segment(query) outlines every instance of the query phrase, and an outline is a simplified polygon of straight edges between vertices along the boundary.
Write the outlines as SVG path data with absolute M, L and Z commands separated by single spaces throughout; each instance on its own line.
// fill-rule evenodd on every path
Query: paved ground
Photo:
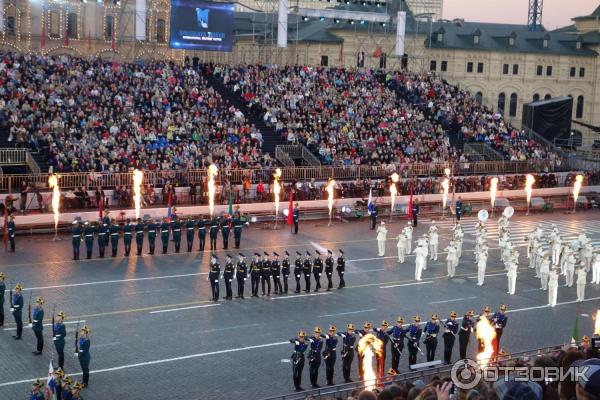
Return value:
M 250 228 L 244 231 L 243 250 L 248 256 L 258 249 L 277 250 L 344 249 L 348 260 L 347 289 L 308 296 L 291 295 L 212 304 L 207 279 L 208 253 L 189 253 L 72 262 L 69 239 L 54 243 L 51 236 L 19 237 L 17 254 L 2 254 L 0 267 L 13 284 L 18 281 L 25 285 L 25 304 L 30 294 L 46 297 L 46 317 L 50 318 L 53 305 L 69 314 L 67 372 L 80 379 L 79 366 L 72 354 L 75 320 L 85 320 L 92 330 L 91 386 L 86 390 L 85 399 L 129 398 L 140 399 L 186 398 L 191 399 L 253 399 L 292 392 L 289 339 L 300 329 L 311 330 L 316 325 L 324 327 L 331 323 L 343 328 L 347 323 L 379 322 L 383 319 L 394 321 L 397 316 L 428 315 L 434 311 L 445 318 L 454 309 L 461 315 L 468 309 L 480 310 L 485 303 L 495 308 L 501 303 L 507 303 L 510 310 L 508 326 L 503 337 L 503 346 L 512 352 L 566 342 L 570 337 L 575 316 L 581 313 L 580 333 L 591 333 L 593 323 L 590 317 L 600 305 L 600 286 L 588 285 L 585 303 L 575 303 L 575 288 L 560 287 L 557 308 L 547 308 L 547 294 L 539 289 L 539 282 L 525 266 L 525 249 L 521 248 L 521 265 L 516 296 L 507 295 L 507 281 L 497 250 L 491 250 L 485 286 L 475 286 L 475 267 L 472 251 L 474 217 L 463 222 L 466 233 L 463 254 L 456 278 L 446 279 L 445 255 L 436 263 L 429 263 L 422 282 L 414 282 L 414 256 L 410 256 L 404 265 L 397 264 L 394 240 L 388 241 L 386 258 L 377 258 L 375 236 L 366 222 L 337 223 L 329 228 L 326 221 L 303 222 L 299 236 L 290 235 L 287 230 L 269 231 Z M 50 327 L 45 328 L 46 347 L 42 357 L 33 357 L 34 335 L 25 327 L 24 340 L 16 343 L 12 338 L 12 318 L 8 314 L 8 323 L 0 334 L 0 399 L 22 399 L 32 379 L 45 376 L 52 353 Z M 574 216 L 556 213 L 540 216 L 514 216 L 511 224 L 512 238 L 521 239 L 537 222 L 557 223 L 564 237 L 571 238 L 585 228 L 597 247 L 600 243 L 600 213 L 589 211 Z M 446 246 L 451 221 L 437 224 L 441 230 L 440 250 Z M 497 249 L 497 233 L 495 220 L 488 223 L 490 248 Z M 405 224 L 399 221 L 388 225 L 389 237 L 394 237 Z M 422 221 L 415 233 L 415 238 L 429 228 L 429 221 Z M 308 387 L 308 368 L 304 368 L 304 387 Z M 405 370 L 408 363 L 404 354 L 400 365 Z M 341 382 L 339 364 L 335 382 Z M 322 366 L 320 382 L 324 383 L 324 370 Z

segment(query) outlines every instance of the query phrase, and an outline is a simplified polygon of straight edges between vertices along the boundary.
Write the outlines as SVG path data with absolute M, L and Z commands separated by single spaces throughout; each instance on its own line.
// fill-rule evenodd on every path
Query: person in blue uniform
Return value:
M 49 394 L 48 398 L 53 400 L 54 399 L 62 399 L 61 394 L 62 396 L 62 380 L 64 377 L 64 373 L 61 367 L 53 371 L 49 380 L 47 384 L 47 393 Z
M 73 381 L 72 377 L 68 376 L 65 376 L 62 380 L 62 395 L 61 400 L 72 400 L 72 396 L 71 393 L 72 389 Z
M 217 261 L 218 259 L 216 255 L 212 254 L 211 257 L 209 272 L 208 279 L 210 283 L 211 287 L 212 295 L 212 301 L 217 302 L 219 299 L 219 286 L 220 270 L 220 266 Z
M 283 291 L 280 278 L 281 274 L 281 268 L 279 260 L 279 254 L 273 251 L 273 260 L 271 260 L 271 275 L 273 280 L 274 288 L 274 294 L 282 294 Z
M 303 331 L 299 331 L 297 338 L 290 339 L 290 343 L 294 344 L 294 350 L 291 357 L 292 364 L 293 380 L 296 391 L 300 391 L 304 390 L 301 386 L 302 374 L 304 366 L 305 360 L 305 353 L 308 347 L 308 345 L 305 340 L 307 334 Z
M 416 364 L 417 358 L 417 352 L 419 351 L 419 347 L 420 339 L 422 334 L 422 330 L 419 325 L 421 320 L 420 316 L 416 315 L 418 316 L 413 317 L 413 323 L 410 325 L 406 334 L 407 340 L 407 345 L 409 353 L 409 366 Z
M 137 256 L 141 256 L 142 255 L 144 236 L 144 224 L 140 217 L 139 219 L 138 217 L 135 227 L 136 252 Z
M 260 253 L 254 253 L 254 259 L 251 263 L 250 267 L 251 285 L 251 290 L 252 294 L 251 297 L 258 297 L 258 293 L 261 275 L 262 263 L 260 259 Z
M 296 288 L 294 292 L 295 293 L 300 293 L 301 289 L 301 287 L 300 282 L 303 269 L 302 254 L 298 251 L 296 251 L 297 257 L 294 264 L 294 276 L 296 284 Z
M 333 264 L 334 266 L 333 254 L 331 250 L 328 250 L 328 255 L 325 261 L 325 272 L 328 283 L 327 287 L 327 291 L 330 291 L 333 287 L 332 277 L 333 273 Z
M 476 327 L 479 322 L 483 319 L 488 319 L 486 320 L 491 321 L 492 316 L 491 313 L 491 309 L 487 304 L 483 309 L 481 314 L 473 321 L 473 325 Z M 477 352 L 478 354 L 484 351 L 485 343 L 484 339 L 482 338 L 476 338 L 477 342 Z
M 180 252 L 181 238 L 181 223 L 177 215 L 173 215 L 172 218 L 171 226 L 173 234 L 173 239 L 175 247 L 175 252 L 178 253 Z
M 403 317 L 397 317 L 396 325 L 388 330 L 387 333 L 389 336 L 391 344 L 391 356 L 392 354 L 391 366 L 392 370 L 397 374 L 399 373 L 399 363 L 402 352 L 404 348 L 404 341 L 406 334 L 408 330 L 403 327 L 404 321 Z
M 82 378 L 83 386 L 86 387 L 89 385 L 89 367 L 91 359 L 90 350 L 91 343 L 89 334 L 91 330 L 87 325 L 84 325 L 80 332 L 80 336 L 78 340 L 78 357 L 79 361 L 82 371 Z
M 44 400 L 45 398 L 44 394 L 42 389 L 44 385 L 38 378 L 32 385 L 32 389 L 29 393 L 28 398 L 30 400 Z
M 233 296 L 232 295 L 232 283 L 235 272 L 235 268 L 233 263 L 232 258 L 228 253 L 226 256 L 226 260 L 223 272 L 223 279 L 225 283 L 226 295 L 224 299 L 228 300 L 232 300 Z
M 107 222 L 103 219 L 98 220 L 98 239 L 99 257 L 104 259 L 105 249 L 108 244 L 109 226 Z
M 369 213 L 370 219 L 370 229 L 374 231 L 377 224 L 377 222 L 378 213 L 377 206 L 374 204 L 373 204 L 370 210 L 370 215 Z
M 351 377 L 351 370 L 352 364 L 354 357 L 356 338 L 354 333 L 355 329 L 355 325 L 351 323 L 347 325 L 346 332 L 341 332 L 336 334 L 342 338 L 342 349 L 341 353 L 342 363 L 342 371 L 344 379 L 346 383 L 352 382 Z
M 22 336 L 23 326 L 22 314 L 24 301 L 23 299 L 22 292 L 23 287 L 20 283 L 15 286 L 15 292 L 13 295 L 12 300 L 11 309 L 16 326 L 16 334 L 12 336 L 16 340 L 21 340 Z
M 112 257 L 116 257 L 118 249 L 118 245 L 120 233 L 121 230 L 119 225 L 118 225 L 114 219 L 113 219 L 109 229 L 110 233 L 111 251 L 111 255 Z
M 507 307 L 505 304 L 501 304 L 499 310 L 492 315 L 491 320 L 493 324 L 496 332 L 496 336 L 493 343 L 494 357 L 497 357 L 500 349 L 500 341 L 503 333 L 503 329 L 506 327 L 507 321 L 506 310 L 507 312 Z
M 169 239 L 170 234 L 169 229 L 169 224 L 166 219 L 167 218 L 163 218 L 162 221 L 160 228 L 161 232 L 162 254 L 166 254 L 168 249 Z
M 323 272 L 323 261 L 321 257 L 321 253 L 317 250 L 315 250 L 315 251 L 317 255 L 314 260 L 313 263 L 313 271 L 312 269 L 313 274 L 316 284 L 315 290 L 313 291 L 317 292 L 321 289 L 320 278 Z
M 193 218 L 189 217 L 185 223 L 186 231 L 187 252 L 191 252 L 193 248 L 193 244 L 195 235 L 194 229 L 195 225 L 195 222 Z
M 129 256 L 130 254 L 133 235 L 134 227 L 131 222 L 131 218 L 127 218 L 125 224 L 123 228 L 124 252 L 125 256 Z
M 427 322 L 425 326 L 424 331 L 425 336 L 424 343 L 426 347 L 426 358 L 429 363 L 435 359 L 435 354 L 438 342 L 438 336 L 440 327 L 437 314 L 431 314 L 431 320 Z
M 265 251 L 262 259 L 261 270 L 261 284 L 262 296 L 270 297 L 271 289 L 271 263 L 268 258 L 269 254 Z M 265 292 L 265 285 L 267 288 L 267 292 Z
M 444 343 L 444 363 L 448 365 L 451 364 L 452 354 L 459 326 L 458 322 L 456 320 L 457 314 L 454 310 L 450 314 L 450 318 L 446 320 L 445 325 L 445 330 L 443 335 Z
M 339 248 L 339 253 L 340 253 L 339 257 L 337 259 L 337 264 L 336 269 L 338 273 L 339 278 L 339 282 L 338 289 L 341 289 L 345 287 L 345 282 L 344 278 L 345 270 L 345 262 L 344 251 L 340 249 Z
M 84 238 L 86 249 L 86 259 L 91 259 L 93 251 L 94 235 L 94 228 L 90 225 L 88 221 L 85 221 L 83 230 Z
M 13 215 L 11 215 L 9 219 L 9 221 L 7 225 L 7 232 L 10 245 L 9 253 L 10 252 L 15 252 L 15 232 L 16 228 Z
M 314 336 L 309 338 L 310 348 L 308 356 L 309 368 L 309 376 L 312 388 L 319 388 L 318 381 L 318 373 L 321 362 L 321 354 L 323 347 L 323 342 L 321 334 L 321 327 L 315 327 L 314 332 Z
M 360 342 L 360 339 L 369 334 L 372 334 L 371 330 L 372 326 L 373 325 L 369 322 L 365 322 L 362 329 L 354 331 L 356 332 L 354 333 L 358 335 L 358 339 Z M 359 353 L 357 353 L 358 369 L 358 376 L 360 381 L 364 380 L 364 379 L 363 356 Z
M 61 310 L 57 315 L 57 320 L 53 326 L 53 340 L 54 344 L 58 357 L 58 364 L 59 368 L 64 369 L 64 352 L 66 332 L 66 328 L 64 322 L 66 318 L 66 314 Z
M 247 278 L 248 272 L 248 268 L 246 264 L 244 254 L 239 253 L 239 260 L 236 266 L 236 274 L 235 274 L 237 281 L 237 294 L 236 298 L 244 299 L 244 294 L 245 282 Z
M 387 345 L 389 341 L 389 335 L 386 333 L 389 328 L 389 323 L 385 320 L 383 320 L 380 327 L 374 329 L 375 335 L 383 344 L 381 353 L 378 354 L 377 359 L 377 377 L 381 378 L 385 377 L 385 364 L 387 356 Z
M 148 236 L 149 250 L 149 254 L 154 256 L 156 240 L 157 235 L 158 225 L 154 219 L 150 219 L 148 222 L 147 227 Z
M 4 308 L 5 296 L 6 286 L 5 281 L 6 277 L 4 273 L 0 272 L 0 327 L 4 326 L 4 319 L 5 317 L 4 312 Z
M 458 335 L 459 337 L 459 349 L 460 359 L 465 359 L 471 332 L 474 330 L 474 323 L 473 319 L 474 313 L 471 309 L 465 315 L 461 323 Z
M 220 224 L 222 236 L 223 245 L 223 249 L 226 250 L 228 249 L 228 243 L 230 231 L 229 222 L 229 220 L 225 217 L 221 219 L 221 223 Z
M 210 221 L 210 229 L 209 233 L 210 245 L 210 250 L 212 251 L 216 250 L 217 246 L 217 239 L 219 228 L 218 224 L 217 219 L 213 217 Z
M 305 280 L 305 292 L 308 293 L 310 292 L 311 282 L 310 278 L 311 276 L 312 266 L 312 262 L 310 258 L 310 254 L 307 250 L 306 255 L 303 263 L 303 267 L 302 270 Z
M 44 300 L 43 298 L 37 298 L 35 304 L 36 304 L 32 311 L 31 320 L 32 324 L 31 326 L 33 331 L 36 338 L 36 350 L 31 352 L 35 355 L 41 355 L 43 350 L 44 343 L 43 332 L 43 326 L 44 312 L 43 308 Z
M 241 240 L 243 224 L 238 212 L 236 215 L 232 222 L 233 222 L 233 227 L 235 244 L 235 248 L 239 250 Z
M 71 389 L 71 395 L 70 400 L 83 400 L 81 396 L 81 390 L 88 385 L 85 383 L 75 382 L 75 383 Z
M 462 213 L 463 205 L 461 196 L 459 196 L 457 202 L 456 200 L 455 209 L 456 220 L 459 221 L 460 221 Z
M 420 207 L 418 202 L 419 201 L 415 199 L 413 203 L 412 210 L 413 227 L 417 227 L 418 223 L 418 216 L 420 211 Z
M 286 251 L 284 253 L 284 257 L 281 263 L 281 273 L 283 280 L 283 294 L 287 294 L 288 292 L 288 281 L 290 273 L 290 268 L 289 253 L 290 252 Z
M 294 230 L 294 234 L 297 234 L 298 232 L 298 228 L 300 215 L 299 204 L 296 202 L 293 209 L 293 220 Z
M 323 353 L 323 358 L 325 363 L 326 369 L 326 379 L 327 385 L 331 386 L 334 384 L 333 381 L 335 364 L 337 357 L 337 352 L 336 352 L 338 340 L 336 336 L 337 328 L 333 325 L 331 325 L 326 336 L 324 336 L 325 341 Z
M 199 250 L 200 251 L 204 251 L 205 246 L 206 232 L 206 221 L 203 216 L 201 216 L 197 223 L 198 227 Z
M 74 220 L 73 222 L 73 226 L 71 230 L 72 236 L 73 259 L 74 260 L 79 260 L 80 254 L 80 249 L 82 234 L 82 229 L 78 220 Z

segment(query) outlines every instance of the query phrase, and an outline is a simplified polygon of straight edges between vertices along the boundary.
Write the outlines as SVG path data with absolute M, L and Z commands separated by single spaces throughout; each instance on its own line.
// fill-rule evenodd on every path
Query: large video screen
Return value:
M 230 3 L 225 3 L 195 0 L 171 0 L 170 47 L 175 49 L 221 51 L 226 52 L 232 52 L 234 28 L 234 5 Z

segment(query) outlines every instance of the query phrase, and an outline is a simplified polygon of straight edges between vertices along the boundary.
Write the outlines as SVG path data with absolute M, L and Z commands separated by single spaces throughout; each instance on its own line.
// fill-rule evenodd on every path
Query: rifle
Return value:
M 79 336 L 79 329 L 78 329 L 80 321 L 77 322 L 77 323 L 75 335 L 75 356 L 78 356 L 79 352 L 79 346 L 78 342 Z
M 445 333 L 449 332 L 450 333 L 455 337 L 456 337 L 456 335 L 452 330 L 448 328 L 447 324 L 445 323 L 441 320 L 440 321 L 440 322 L 444 327 L 446 330 L 447 331 L 443 333 L 445 334 Z
M 54 303 L 53 307 L 52 318 L 52 336 L 55 337 L 56 335 L 56 333 L 54 329 L 55 321 L 55 309 L 56 305 Z
M 13 296 L 13 290 L 12 285 L 13 284 L 9 283 L 9 294 L 10 300 L 9 298 L 10 310 L 11 312 L 14 311 Z
M 33 321 L 32 320 L 32 311 L 31 307 L 32 291 L 30 293 L 28 305 L 28 320 L 30 325 L 32 325 Z

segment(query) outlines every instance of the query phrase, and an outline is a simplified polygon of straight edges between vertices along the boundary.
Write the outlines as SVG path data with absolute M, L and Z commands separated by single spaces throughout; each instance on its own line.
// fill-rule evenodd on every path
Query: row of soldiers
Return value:
M 44 384 L 39 378 L 32 384 L 32 388 L 28 395 L 28 400 L 44 400 L 48 399 L 71 400 L 82 400 L 81 393 L 84 386 L 81 382 L 77 381 L 74 382 L 72 377 L 66 375 L 60 368 L 52 372 L 45 388 L 44 389 Z
M 291 269 L 290 254 L 286 250 L 281 261 L 278 253 L 274 252 L 270 255 L 266 251 L 262 254 L 254 252 L 254 258 L 248 266 L 245 254 L 239 253 L 238 260 L 235 264 L 231 255 L 227 253 L 222 273 L 217 255 L 211 254 L 208 279 L 211 287 L 213 301 L 218 301 L 220 297 L 220 279 L 224 280 L 226 293 L 224 300 L 233 300 L 232 281 L 237 280 L 237 298 L 244 299 L 245 283 L 249 276 L 251 283 L 251 297 L 258 297 L 259 287 L 263 296 L 270 296 L 273 282 L 273 292 L 280 295 L 289 293 L 288 279 L 292 272 L 296 283 L 294 293 L 301 293 L 301 277 L 304 276 L 306 294 L 311 291 L 311 274 L 315 282 L 314 292 L 321 290 L 321 276 L 324 272 L 327 282 L 327 291 L 333 290 L 333 280 L 334 262 L 339 278 L 338 289 L 343 289 L 345 285 L 344 275 L 346 262 L 343 250 L 339 249 L 339 255 L 335 261 L 333 251 L 327 250 L 327 257 L 323 260 L 321 252 L 315 250 L 316 255 L 314 259 L 310 252 L 306 251 L 305 255 L 297 251 L 293 270 Z
M 358 380 L 364 380 L 363 356 L 359 350 L 365 341 L 379 340 L 382 346 L 382 351 L 377 352 L 377 377 L 384 378 L 388 343 L 390 343 L 391 359 L 391 367 L 387 372 L 392 375 L 399 373 L 399 364 L 402 353 L 406 347 L 409 353 L 408 360 L 409 367 L 416 364 L 418 353 L 426 356 L 427 362 L 434 362 L 440 332 L 443 328 L 442 336 L 444 344 L 444 363 L 450 364 L 455 343 L 458 336 L 460 359 L 465 359 L 471 334 L 476 328 L 476 323 L 485 318 L 492 324 L 496 332 L 496 337 L 493 344 L 495 358 L 499 353 L 501 337 L 508 320 L 506 315 L 507 307 L 503 303 L 496 312 L 492 314 L 490 306 L 485 306 L 482 313 L 476 318 L 474 311 L 467 311 L 462 318 L 457 318 L 457 313 L 453 311 L 445 321 L 440 320 L 436 314 L 431 314 L 431 319 L 422 326 L 421 317 L 415 316 L 410 325 L 405 325 L 402 317 L 397 318 L 396 325 L 392 327 L 384 320 L 379 327 L 374 328 L 370 322 L 365 322 L 362 329 L 357 329 L 353 323 L 348 324 L 344 332 L 338 332 L 334 324 L 329 327 L 327 335 L 323 335 L 320 327 L 315 327 L 312 336 L 301 330 L 296 337 L 289 340 L 295 346 L 291 358 L 292 364 L 293 380 L 296 391 L 302 391 L 301 381 L 307 352 L 310 383 L 313 388 L 318 388 L 318 376 L 322 360 L 325 364 L 327 385 L 333 385 L 334 370 L 337 357 L 338 340 L 341 341 L 342 374 L 345 382 L 352 382 L 351 377 L 352 364 L 356 353 L 358 364 Z M 482 351 L 483 343 L 479 341 L 478 352 Z M 421 341 L 425 345 L 426 353 L 421 350 Z
M 141 256 L 146 235 L 147 235 L 150 256 L 154 254 L 157 236 L 160 235 L 163 255 L 167 253 L 170 239 L 174 242 L 176 254 L 180 252 L 183 229 L 185 233 L 188 253 L 193 250 L 196 233 L 196 227 L 199 244 L 199 251 L 204 251 L 207 229 L 209 233 L 210 250 L 216 250 L 219 233 L 221 233 L 223 249 L 228 250 L 230 233 L 233 229 L 235 249 L 239 248 L 244 224 L 238 212 L 232 219 L 223 217 L 206 219 L 202 216 L 197 219 L 190 217 L 180 219 L 176 214 L 158 221 L 151 219 L 144 221 L 138 218 L 135 222 L 128 218 L 122 226 L 109 217 L 108 213 L 95 224 L 86 221 L 82 223 L 78 220 L 73 221 L 72 234 L 73 260 L 79 260 L 81 242 L 85 242 L 87 260 L 92 257 L 95 240 L 98 246 L 98 254 L 100 258 L 104 258 L 106 248 L 110 245 L 112 258 L 117 256 L 120 238 L 123 238 L 125 256 L 129 256 L 134 236 L 136 245 L 136 255 Z
M 28 316 L 29 324 L 36 339 L 36 346 L 32 353 L 37 356 L 42 354 L 44 346 L 44 322 L 45 312 L 44 308 L 45 300 L 39 296 L 32 307 L 30 298 L 27 312 Z M 88 385 L 89 376 L 90 352 L 90 328 L 85 324 L 80 331 L 76 329 L 75 346 L 75 352 L 81 367 L 83 375 L 82 380 L 83 388 Z M 64 311 L 60 311 L 55 317 L 53 309 L 52 322 L 52 339 L 57 354 L 59 370 L 64 371 L 66 338 L 67 334 L 65 323 L 67 317 Z M 23 316 L 24 300 L 22 292 L 24 288 L 19 282 L 15 287 L 13 292 L 12 287 L 9 291 L 10 310 L 13 316 L 16 326 L 16 331 L 13 337 L 16 340 L 23 340 Z M 0 326 L 4 326 L 4 307 L 6 287 L 5 281 L 6 277 L 4 273 L 0 272 Z

